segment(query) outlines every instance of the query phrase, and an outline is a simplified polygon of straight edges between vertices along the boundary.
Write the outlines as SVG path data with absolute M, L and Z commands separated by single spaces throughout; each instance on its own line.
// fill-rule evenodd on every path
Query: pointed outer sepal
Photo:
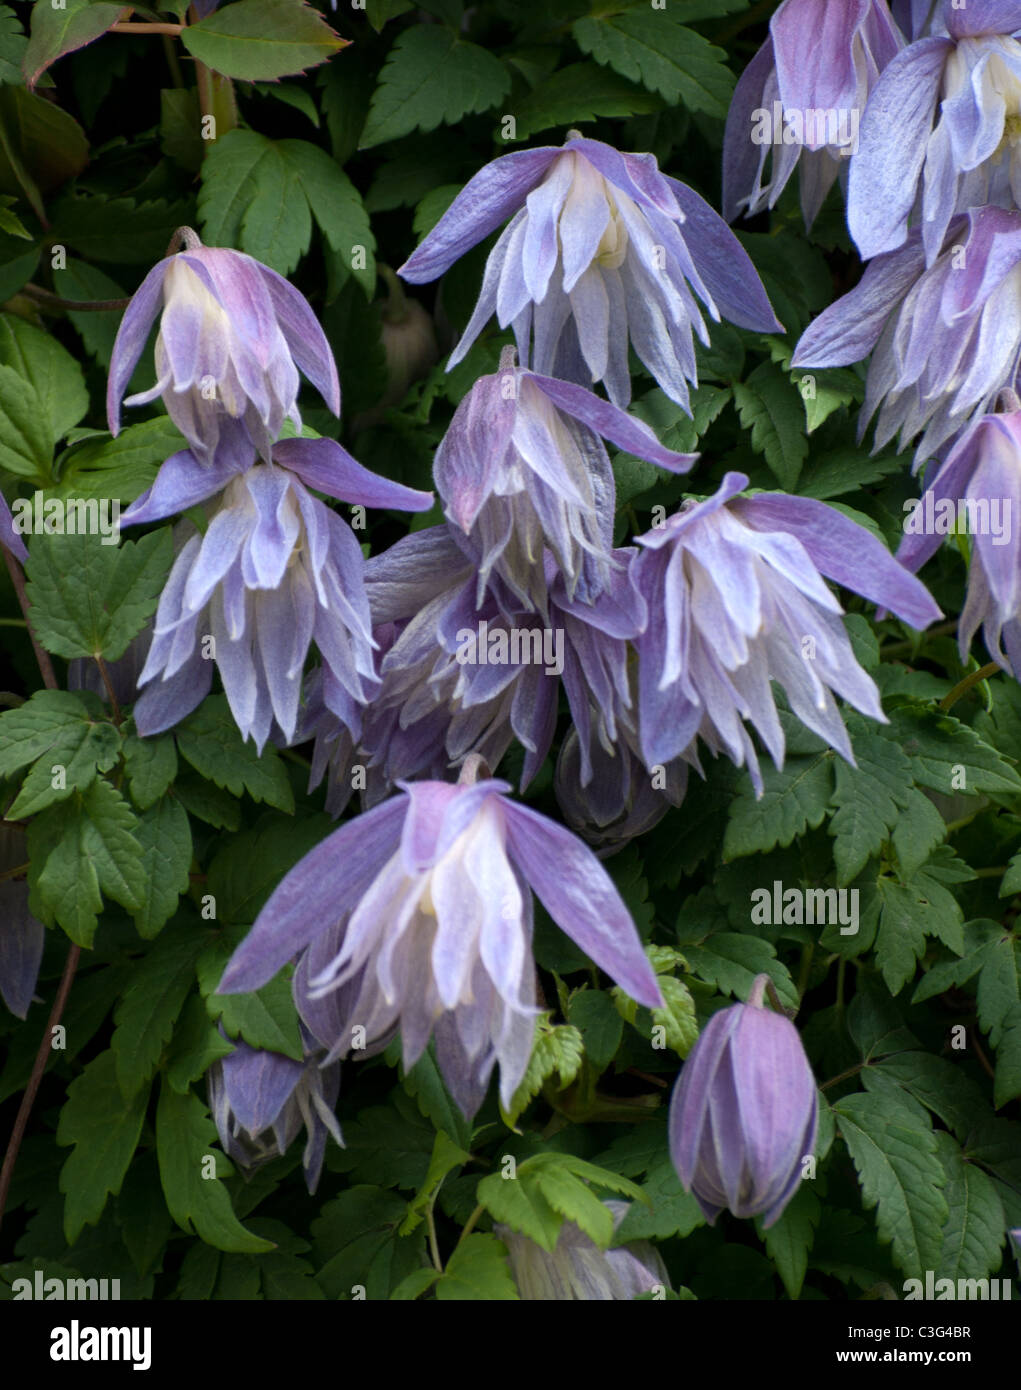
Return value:
M 24 563 L 29 559 L 28 551 L 20 534 L 15 530 L 11 510 L 4 497 L 0 494 L 0 542 L 19 562 Z
M 221 1059 L 222 1076 L 231 1112 L 243 1128 L 254 1137 L 271 1127 L 300 1081 L 304 1071 L 304 1064 L 286 1055 L 252 1047 L 240 1039 L 234 1042 L 234 1051 Z
M 953 0 L 943 0 L 943 20 L 950 34 L 957 39 L 988 33 L 1012 34 L 1021 29 L 1021 0 L 968 0 L 966 5 L 955 4 Z
M 28 910 L 28 883 L 10 880 L 0 881 L 0 994 L 11 1013 L 24 1021 L 34 995 L 45 942 L 45 928 Z
M 150 330 L 163 303 L 163 281 L 172 257 L 165 257 L 149 272 L 125 309 L 115 341 L 111 357 L 106 400 L 108 422 L 111 433 L 116 437 L 120 427 L 120 406 L 125 390 L 145 345 Z
M 1019 449 L 1019 428 L 1021 415 L 993 416 L 985 422 L 980 455 L 969 492 L 971 497 L 981 500 L 996 501 L 1004 510 L 1005 534 L 991 535 L 988 529 L 979 528 L 973 542 L 974 550 L 982 566 L 988 586 L 1000 612 L 1011 617 L 1018 612 L 1021 577 L 1018 560 L 1016 520 L 1021 514 L 1021 453 Z
M 409 283 L 422 284 L 436 279 L 467 251 L 485 238 L 523 204 L 528 194 L 541 180 L 551 161 L 563 151 L 556 147 L 542 147 L 537 149 L 517 151 L 497 158 L 477 173 L 460 192 L 432 230 L 397 273 Z
M 745 1164 L 754 1185 L 748 1196 L 757 1210 L 737 1214 L 767 1214 L 769 1224 L 776 1220 L 799 1183 L 801 1158 L 814 1152 L 818 1113 L 818 1097 L 816 1083 L 796 1026 L 785 1016 L 752 1002 L 743 1006 L 729 1048 L 746 1157 Z
M 335 441 L 327 438 L 295 438 L 277 442 L 273 447 L 274 462 L 296 474 L 307 486 L 349 504 L 414 512 L 428 511 L 435 501 L 432 493 L 412 489 L 379 476 L 363 466 Z
M 916 629 L 922 630 L 943 614 L 927 590 L 872 534 L 833 508 L 816 500 L 780 494 L 761 494 L 735 502 L 732 511 L 755 530 L 788 532 L 798 539 L 819 571 L 834 581 L 893 612 Z
M 422 872 L 434 866 L 450 849 L 459 836 L 467 829 L 491 796 L 511 791 L 511 785 L 498 779 L 488 779 L 469 786 L 432 781 L 410 782 L 398 781 L 396 785 L 408 794 L 410 802 L 401 840 L 402 858 L 408 875 Z
M 723 1067 L 730 1040 L 740 1021 L 740 1012 L 745 1006 L 738 1004 L 716 1012 L 704 1027 L 684 1064 L 672 1094 L 669 1112 L 669 1140 L 672 1162 L 685 1189 L 691 1192 L 698 1179 L 699 1161 L 705 1127 L 710 1118 L 710 1102 L 715 1088 L 728 1083 L 730 1077 L 723 1075 L 719 1081 L 716 1076 L 729 1070 Z M 708 1208 L 702 1205 L 710 1225 L 723 1207 Z M 714 1174 L 714 1186 L 720 1185 L 718 1175 Z
M 214 662 L 203 657 L 197 648 L 174 675 L 166 679 L 151 679 L 134 704 L 132 715 L 138 735 L 149 737 L 173 728 L 195 710 L 212 688 Z
M 806 111 L 810 109 L 846 110 L 858 105 L 858 80 L 854 60 L 855 41 L 871 7 L 871 0 L 789 0 L 772 15 L 770 26 L 780 97 L 785 108 Z M 805 141 L 808 149 L 819 149 L 822 144 L 813 145 Z
M 467 534 L 490 494 L 511 442 L 517 411 L 521 377 L 533 375 L 513 366 L 479 378 L 459 404 L 449 427 L 437 449 L 434 460 L 433 475 L 449 519 Z M 508 377 L 512 379 L 513 391 L 504 390 Z
M 751 136 L 755 120 L 754 113 L 763 107 L 763 99 L 766 83 L 775 66 L 771 39 L 767 40 L 748 64 L 737 83 L 726 120 L 723 154 L 723 185 L 722 206 L 726 221 L 734 221 L 757 186 L 764 163 L 764 147 L 753 142 Z
M 688 472 L 700 455 L 687 454 L 669 450 L 659 442 L 651 428 L 611 403 L 597 396 L 585 387 L 529 372 L 521 372 L 557 407 L 628 453 L 676 473 Z
M 971 210 L 967 215 L 969 230 L 966 237 L 963 273 L 957 272 L 946 277 L 940 304 L 940 315 L 945 324 L 952 325 L 956 319 L 975 314 L 1021 260 L 1021 211 L 990 207 Z
M 566 141 L 561 152 L 571 151 L 581 155 L 608 181 L 624 192 L 640 206 L 655 208 L 673 221 L 683 220 L 666 176 L 659 171 L 655 158 L 650 154 L 624 154 L 602 141 L 581 137 Z
M 313 849 L 285 876 L 260 913 L 249 934 L 234 953 L 219 984 L 217 993 L 241 993 L 256 990 L 269 981 L 279 969 L 321 932 L 327 930 L 354 908 L 382 867 L 397 849 L 408 804 L 406 796 L 394 797 L 341 826 Z
M 664 1005 L 654 971 L 645 956 L 637 930 L 614 884 L 592 851 L 567 830 L 533 810 L 506 800 L 502 806 L 510 855 L 557 925 L 637 1002 L 653 1009 Z
M 683 231 L 686 243 L 697 270 L 722 317 L 741 327 L 763 333 L 786 332 L 776 316 L 754 264 L 733 232 L 709 204 L 690 188 L 677 180 L 666 178 L 686 219 Z
M 225 459 L 222 455 L 213 463 L 202 463 L 188 448 L 171 456 L 161 466 L 154 483 L 129 506 L 121 518 L 121 525 L 139 524 L 159 520 L 182 512 L 222 491 L 232 477 L 244 472 L 256 462 L 255 450 L 246 451 L 248 456 Z
M 913 44 L 897 55 L 881 75 L 870 96 L 860 125 L 858 150 L 851 157 L 847 203 L 848 227 L 862 257 L 867 260 L 903 246 L 937 106 L 945 65 L 955 46 L 946 38 L 930 37 Z
M 452 537 L 450 528 L 444 524 L 413 532 L 401 538 L 386 550 L 368 558 L 363 571 L 374 625 L 397 621 L 417 612 L 436 596 L 466 580 L 473 567 Z
M 287 280 L 269 267 L 256 262 L 270 295 L 278 324 L 295 365 L 318 391 L 334 415 L 339 416 L 341 411 L 341 391 L 335 360 L 324 331 L 304 296 Z
M 736 472 L 728 472 L 716 494 L 671 516 L 663 525 L 634 538 L 637 543 L 648 549 L 656 550 L 674 541 L 687 530 L 728 503 L 749 485 L 749 476 Z
M 851 365 L 865 358 L 875 347 L 887 321 L 902 299 L 925 269 L 925 254 L 919 231 L 914 231 L 900 249 L 877 257 L 870 262 L 857 286 L 826 309 L 809 325 L 796 346 L 790 367 L 826 367 Z
M 925 509 L 927 493 L 932 493 L 934 507 L 938 507 L 943 500 L 957 501 L 963 495 L 981 457 L 985 430 L 995 422 L 1005 422 L 1013 417 L 983 416 L 970 428 L 964 431 L 918 501 L 918 508 Z M 924 531 L 906 532 L 896 552 L 896 559 L 914 574 L 936 553 L 946 538 L 936 530 Z M 1017 426 L 1012 426 L 1010 431 L 1015 447 L 1021 450 L 1021 438 L 1016 437 Z

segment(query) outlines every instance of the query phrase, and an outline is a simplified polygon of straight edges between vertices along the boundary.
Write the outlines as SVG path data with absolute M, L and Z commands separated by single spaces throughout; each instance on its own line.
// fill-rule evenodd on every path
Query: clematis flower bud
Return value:
M 106 405 L 111 432 L 118 433 L 121 399 L 157 315 L 163 309 L 155 351 L 157 380 L 152 389 L 126 399 L 125 404 L 146 404 L 162 395 L 167 411 L 200 461 L 207 464 L 244 451 L 268 459 L 286 417 L 301 431 L 297 402 L 300 369 L 319 391 L 334 414 L 340 413 L 340 391 L 335 363 L 326 338 L 307 301 L 286 279 L 251 257 L 231 249 L 205 247 L 189 227 L 180 231 L 186 249 L 162 259 L 149 273 L 125 310 L 112 354 Z
M 670 1286 L 669 1275 L 657 1250 L 647 1240 L 634 1241 L 603 1251 L 573 1221 L 563 1221 L 555 1250 L 551 1254 L 529 1238 L 501 1224 L 494 1224 L 494 1232 L 507 1248 L 512 1275 L 522 1301 L 581 1301 L 632 1300 L 642 1294 Z M 604 1204 L 612 1213 L 616 1232 L 629 1211 L 631 1203 L 607 1199 Z
M 11 510 L 5 498 L 0 493 L 0 544 L 15 558 L 23 563 L 28 560 L 28 551 L 21 536 L 15 528 Z
M 285 1153 L 304 1124 L 308 1135 L 302 1161 L 308 1190 L 314 1194 L 319 1181 L 328 1134 L 343 1148 L 342 1134 L 334 1112 L 339 1092 L 340 1063 L 323 1066 L 311 1034 L 302 1030 L 306 1054 L 303 1062 L 272 1051 L 254 1048 L 240 1040 L 234 1044 L 234 1051 L 213 1064 L 207 1075 L 210 1107 L 225 1154 L 250 1171 Z
M 45 942 L 45 928 L 29 911 L 29 887 L 25 878 L 0 878 L 0 997 L 14 1016 L 24 1020 L 34 995 Z M 0 826 L 0 872 L 8 871 L 25 864 L 27 857 L 24 832 L 18 826 Z
M 671 1098 L 669 1118 L 671 1157 L 684 1188 L 694 1194 L 710 1226 L 725 1207 L 741 1219 L 764 1214 L 766 1228 L 777 1220 L 793 1196 L 801 1177 L 801 1160 L 814 1152 L 818 1120 L 817 1086 L 797 1030 L 788 1018 L 765 1007 L 762 998 L 769 976 L 757 976 L 747 1002 L 717 1012 L 703 1030 L 686 1061 Z

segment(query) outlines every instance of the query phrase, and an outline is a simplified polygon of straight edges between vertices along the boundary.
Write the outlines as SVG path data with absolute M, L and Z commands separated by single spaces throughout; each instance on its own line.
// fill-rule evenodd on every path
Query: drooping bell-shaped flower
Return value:
M 111 432 L 119 432 L 121 399 L 155 320 L 161 314 L 155 353 L 156 383 L 151 389 L 127 399 L 125 405 L 144 404 L 162 396 L 166 410 L 203 464 L 249 452 L 268 460 L 286 417 L 301 431 L 297 402 L 300 370 L 317 389 L 335 415 L 340 413 L 340 392 L 335 363 L 324 333 L 305 298 L 279 274 L 245 254 L 231 249 L 204 247 L 195 233 L 187 228 L 180 230 L 185 249 L 163 258 L 147 275 L 125 311 L 114 347 L 108 380 L 107 409 Z
M 570 727 L 561 746 L 554 774 L 554 793 L 566 824 L 592 846 L 599 858 L 606 858 L 624 848 L 631 840 L 656 826 L 670 808 L 682 803 L 687 785 L 687 765 L 679 759 L 663 770 L 662 785 L 657 784 L 631 746 L 632 738 L 625 732 L 611 752 L 600 742 L 594 742 L 590 748 L 591 776 L 584 779 L 581 744 L 575 727 Z
M 313 1038 L 303 1029 L 306 1057 L 302 1063 L 284 1054 L 252 1047 L 239 1038 L 233 1052 L 216 1061 L 207 1074 L 210 1108 L 225 1154 L 250 1171 L 285 1153 L 304 1125 L 307 1137 L 302 1159 L 307 1187 L 313 1195 L 319 1182 L 328 1134 L 343 1147 L 342 1133 L 334 1112 L 340 1086 L 340 1063 L 322 1064 L 322 1054 L 316 1052 Z
M 506 797 L 508 783 L 489 779 L 472 783 L 479 763 L 465 766 L 460 785 L 422 781 L 406 785 L 400 794 L 343 825 L 307 855 L 281 882 L 229 963 L 219 986 L 224 993 L 260 988 L 287 961 L 308 948 L 296 974 L 296 997 L 313 1001 L 345 989 L 345 1007 L 335 1013 L 330 1060 L 345 1056 L 353 1047 L 372 1046 L 399 1027 L 405 1068 L 411 1068 L 434 1036 L 438 1063 L 453 1097 L 468 1118 L 479 1108 L 495 1062 L 500 1061 L 500 1100 L 508 1107 L 529 1063 L 537 1012 L 531 939 L 533 890 L 558 925 L 638 1002 L 659 1007 L 660 992 L 627 909 L 598 859 L 566 829 Z M 322 1017 L 312 1028 L 324 1043 Z
M 867 267 L 859 285 L 820 314 L 808 327 L 797 346 L 791 365 L 805 368 L 849 365 L 871 354 L 866 396 L 859 423 L 859 438 L 877 409 L 876 448 L 881 447 L 899 433 L 901 448 L 924 429 L 915 454 L 920 465 L 975 416 L 989 410 L 1000 389 L 1014 386 L 1021 354 L 1021 212 L 986 207 L 952 222 L 942 254 L 927 270 L 919 231 L 912 232 L 903 248 L 878 256 Z
M 12 1014 L 24 1021 L 34 995 L 45 942 L 45 927 L 29 911 L 29 887 L 25 877 L 0 877 L 0 996 Z M 27 870 L 27 854 L 23 829 L 12 826 L 0 826 L 0 873 L 7 873 L 22 866 Z
M 564 146 L 517 151 L 495 159 L 471 179 L 399 273 L 412 284 L 432 281 L 509 217 L 513 217 L 488 258 L 479 301 L 449 364 L 461 361 L 494 311 L 501 327 L 513 326 L 521 362 L 541 374 L 587 384 L 603 381 L 611 401 L 623 407 L 631 400 L 628 342 L 665 393 L 687 409 L 688 383 L 697 381 L 692 333 L 709 342 L 697 297 L 715 322 L 723 318 L 758 332 L 782 331 L 753 265 L 733 233 L 706 202 L 685 185 L 660 173 L 652 154 L 622 154 L 610 146 L 571 132 Z
M 928 591 L 866 530 L 821 502 L 777 494 L 738 497 L 749 481 L 745 475 L 728 472 L 717 494 L 703 502 L 687 504 L 658 528 L 636 539 L 646 550 L 637 563 L 637 583 L 648 604 L 649 624 L 636 643 L 639 653 L 639 724 L 642 756 L 650 769 L 668 764 L 700 736 L 714 753 L 722 751 L 738 766 L 747 765 L 757 792 L 763 790 L 757 755 L 744 721 L 752 722 L 778 768 L 782 766 L 786 746 L 770 683 L 782 684 L 796 718 L 853 763 L 852 748 L 833 694 L 875 719 L 886 723 L 876 686 L 856 660 L 841 619 L 842 610 L 823 575 L 893 611 L 919 629 L 941 616 Z
M 862 120 L 859 147 L 851 162 L 847 201 L 849 229 L 864 259 L 902 247 L 915 210 L 928 266 L 940 255 L 952 216 L 986 204 L 1013 209 L 1021 200 L 1021 40 L 1010 35 L 1021 31 L 1021 4 L 1011 0 L 969 0 L 965 5 L 946 0 L 941 9 L 948 36 L 932 35 L 911 44 L 892 60 L 879 79 Z
M 905 537 L 896 556 L 912 572 L 921 568 L 948 535 L 963 529 L 972 538 L 967 600 L 959 621 L 958 640 L 963 663 L 980 624 L 990 656 L 1021 680 L 1021 408 L 1005 413 L 982 416 L 957 442 L 923 494 L 905 518 Z
M 795 169 L 800 168 L 801 209 L 809 226 L 856 147 L 863 111 L 879 76 L 904 43 L 885 0 L 785 0 L 771 17 L 769 38 L 745 70 L 736 87 L 728 115 L 724 141 L 723 208 L 728 221 L 774 207 Z M 772 155 L 769 180 L 763 181 L 766 160 Z
M 670 1287 L 669 1276 L 660 1254 L 650 1242 L 638 1239 L 604 1251 L 572 1221 L 564 1220 L 555 1249 L 551 1254 L 528 1237 L 500 1223 L 494 1224 L 494 1232 L 506 1247 L 513 1279 L 522 1301 L 585 1301 L 632 1300 L 645 1293 L 656 1292 Z M 618 1229 L 630 1209 L 630 1202 L 603 1200 L 613 1217 L 614 1231 Z
M 546 613 L 546 587 L 543 569 L 544 549 L 550 549 L 571 593 L 590 601 L 609 584 L 615 499 L 613 473 L 602 439 L 673 472 L 686 472 L 698 457 L 663 448 L 650 428 L 584 388 L 515 367 L 513 347 L 504 350 L 498 372 L 479 378 L 459 407 L 435 456 L 434 477 L 450 523 L 465 536 L 465 550 L 477 564 L 479 596 L 495 574 L 526 607 Z
M 261 751 L 275 721 L 287 741 L 295 734 L 305 658 L 313 640 L 323 657 L 325 701 L 341 720 L 353 722 L 377 685 L 361 548 L 346 521 L 311 494 L 311 487 L 354 504 L 427 511 L 433 497 L 373 475 L 330 439 L 291 439 L 276 444 L 272 461 L 240 470 L 235 463 L 202 464 L 189 450 L 176 454 L 163 465 L 152 488 L 127 509 L 122 523 L 150 521 L 174 514 L 222 492 L 205 535 L 193 534 L 179 551 L 159 602 L 152 644 L 138 684 L 149 686 L 135 705 L 135 726 L 146 736 L 173 726 L 196 706 L 210 689 L 214 662 L 218 666 L 232 713 L 245 739 L 251 735 Z
M 0 544 L 16 559 L 23 563 L 28 560 L 28 552 L 21 535 L 16 530 L 10 508 L 4 496 L 0 493 Z
M 712 1016 L 685 1062 L 671 1098 L 669 1120 L 671 1158 L 684 1188 L 694 1194 L 710 1226 L 724 1208 L 740 1219 L 763 1215 L 765 1228 L 775 1223 L 793 1196 L 802 1177 L 802 1160 L 814 1153 L 818 1120 L 818 1096 L 815 1080 L 797 1029 L 788 1018 L 767 1008 L 762 1001 L 769 976 L 757 976 L 747 1002 L 723 1009 Z

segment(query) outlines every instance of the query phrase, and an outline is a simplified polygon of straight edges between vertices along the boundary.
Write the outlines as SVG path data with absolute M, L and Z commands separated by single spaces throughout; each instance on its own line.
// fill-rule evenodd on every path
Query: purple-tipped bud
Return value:
M 10 554 L 23 563 L 28 560 L 28 553 L 24 542 L 14 522 L 9 505 L 4 497 L 0 494 L 0 543 Z
M 497 1223 L 493 1229 L 507 1249 L 513 1278 L 522 1301 L 587 1301 L 632 1300 L 641 1295 L 670 1286 L 669 1275 L 657 1250 L 648 1241 L 633 1241 L 609 1250 L 601 1250 L 574 1222 L 564 1221 L 552 1255 L 528 1237 Z M 631 1203 L 608 1200 L 603 1203 L 613 1214 L 615 1232 L 627 1215 Z
M 796 1027 L 782 1014 L 771 1012 L 762 1002 L 768 977 L 760 974 L 754 982 L 748 1001 L 717 1012 L 705 1027 L 684 1066 L 672 1097 L 669 1116 L 671 1156 L 683 1186 L 694 1194 L 710 1226 L 725 1207 L 742 1219 L 764 1214 L 766 1228 L 778 1220 L 801 1180 L 802 1160 L 814 1152 L 818 1120 L 817 1085 Z

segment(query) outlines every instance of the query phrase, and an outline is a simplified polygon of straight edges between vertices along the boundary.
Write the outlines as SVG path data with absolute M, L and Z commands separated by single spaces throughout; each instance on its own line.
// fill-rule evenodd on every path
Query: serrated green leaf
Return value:
M 407 1213 L 399 1229 L 399 1235 L 407 1235 L 414 1231 L 424 1218 L 426 1210 L 435 1200 L 436 1194 L 444 1179 L 453 1171 L 468 1162 L 471 1154 L 454 1143 L 442 1130 L 436 1136 L 429 1167 L 422 1185 L 408 1206 Z
M 69 1245 L 74 1245 L 85 1224 L 96 1225 L 110 1195 L 118 1193 L 140 1138 L 149 1093 L 141 1090 L 126 1100 L 117 1084 L 114 1053 L 106 1050 L 91 1062 L 68 1088 L 67 1100 L 61 1112 L 56 1142 L 75 1147 L 61 1170 L 60 1189 L 66 1196 L 64 1211 L 64 1235 Z
M 601 991 L 587 989 L 574 995 L 571 1001 L 569 1019 L 581 1034 L 586 1059 L 596 1070 L 603 1070 L 613 1058 L 620 1044 L 623 1032 L 623 1020 L 610 997 Z
M 546 1082 L 556 1075 L 561 1090 L 570 1085 L 578 1073 L 583 1057 L 583 1045 L 580 1031 L 570 1025 L 555 1025 L 550 1022 L 551 1014 L 547 1013 L 537 1019 L 535 1038 L 529 1064 L 524 1077 L 516 1090 L 505 1117 L 512 1127 L 522 1112 Z
M 24 76 L 30 87 L 34 87 L 44 71 L 61 57 L 90 43 L 101 36 L 120 18 L 124 7 L 118 3 L 97 3 L 93 0 L 64 0 L 59 8 L 48 4 L 34 5 L 32 10 L 31 33 L 22 61 Z
M 804 417 L 800 397 L 786 373 L 770 361 L 757 366 L 744 382 L 733 382 L 733 394 L 742 426 L 751 431 L 750 441 L 753 448 L 764 455 L 769 468 L 785 491 L 792 491 L 796 488 L 802 467 L 808 455 L 809 443 L 802 427 Z
M 101 656 L 110 661 L 119 658 L 155 610 L 174 554 L 171 529 L 164 528 L 135 542 L 122 542 L 119 547 L 104 544 L 104 538 L 96 533 L 34 536 L 26 569 L 31 618 L 39 641 L 53 653 L 68 658 Z
M 91 498 L 118 498 L 125 504 L 133 501 L 152 485 L 160 466 L 167 458 L 187 446 L 183 437 L 167 416 L 159 416 L 154 419 L 126 427 L 114 440 L 105 434 L 89 439 L 74 447 L 64 458 L 60 482 L 53 495 Z M 98 316 L 91 314 L 80 316 L 93 319 Z
M 203 1177 L 217 1136 L 207 1108 L 195 1094 L 180 1095 L 164 1082 L 161 1087 L 156 1119 L 156 1137 L 161 1183 L 169 1211 L 179 1226 L 220 1250 L 256 1254 L 273 1249 L 273 1243 L 254 1235 L 243 1227 L 233 1212 L 229 1195 L 220 1177 Z
M 398 1088 L 391 1095 L 391 1104 L 362 1109 L 354 1122 L 344 1122 L 345 1147 L 341 1150 L 332 1147 L 328 1150 L 327 1165 L 333 1171 L 351 1173 L 356 1183 L 371 1175 L 381 1184 L 417 1191 L 424 1182 L 435 1142 L 435 1129 L 419 1114 L 415 1103 Z
M 122 751 L 132 800 L 140 810 L 146 810 L 162 797 L 173 781 L 177 771 L 177 754 L 172 734 L 164 734 L 144 738 L 132 732 L 124 738 Z
M 131 982 L 114 1012 L 115 1026 L 112 1041 L 112 1054 L 116 1060 L 118 1082 L 126 1099 L 132 1097 L 154 1073 L 194 982 L 196 962 L 207 940 L 207 934 L 189 923 L 165 932 L 143 958 L 134 964 Z
M 189 871 L 192 858 L 192 837 L 187 813 L 175 798 L 165 796 L 142 812 L 133 833 L 143 850 L 143 867 L 146 877 L 146 887 L 135 921 L 139 934 L 146 939 L 154 938 L 176 910 L 180 895 L 189 889 Z
M 916 782 L 947 795 L 957 792 L 968 793 L 1015 794 L 1021 790 L 1021 778 L 1012 766 L 974 730 L 949 714 L 911 706 L 900 706 L 891 712 L 887 736 L 900 744 L 911 760 Z
M 202 776 L 239 798 L 246 791 L 254 800 L 263 802 L 289 814 L 294 810 L 293 794 L 283 765 L 275 748 L 268 744 L 260 756 L 251 741 L 243 741 L 232 716 L 225 696 L 215 695 L 204 700 L 201 706 L 175 729 L 179 752 Z
M 772 944 L 757 937 L 739 933 L 716 932 L 709 936 L 700 944 L 685 944 L 685 956 L 693 974 L 726 993 L 741 999 L 746 999 L 756 975 L 766 972 L 772 980 L 782 1003 L 788 1007 L 797 1007 L 799 1000 L 797 990 L 785 966 L 778 960 Z
M 11 367 L 0 364 L 0 467 L 13 474 L 41 483 L 49 482 L 53 452 L 44 404 L 33 386 Z M 19 508 L 14 506 L 16 529 L 24 529 L 19 523 Z
M 494 1235 L 473 1233 L 458 1244 L 447 1263 L 442 1276 L 435 1285 L 437 1300 L 444 1301 L 517 1301 L 519 1296 L 511 1274 L 506 1249 Z
M 215 1061 L 230 1054 L 234 1049 L 232 1044 L 221 1036 L 220 1032 L 210 1020 L 203 999 L 192 995 L 187 1001 L 173 1029 L 173 1034 L 167 1051 L 165 1074 L 170 1085 L 182 1095 L 188 1091 L 192 1083 L 202 1078 Z
M 537 1176 L 527 1170 L 505 1177 L 503 1172 L 490 1174 L 478 1184 L 478 1200 L 495 1220 L 526 1236 L 550 1254 L 555 1250 L 563 1218 L 550 1204 L 540 1188 Z
M 790 1298 L 795 1301 L 799 1298 L 822 1209 L 819 1199 L 808 1183 L 803 1181 L 777 1221 L 767 1230 L 761 1231 L 761 1217 L 757 1222 L 769 1256 L 774 1262 Z
M 196 23 L 187 25 L 181 33 L 181 42 L 192 56 L 227 77 L 249 81 L 271 80 L 300 73 L 329 59 L 350 41 L 339 38 L 316 10 L 301 0 L 239 0 Z
M 108 771 L 117 761 L 121 738 L 115 727 L 102 717 L 102 708 L 96 700 L 91 707 L 76 693 L 44 690 L 37 692 L 21 706 L 0 715 L 0 776 L 8 776 L 29 763 L 34 763 L 6 817 L 12 820 L 27 818 L 54 803 L 88 787 L 98 773 Z
M 520 141 L 551 127 L 580 125 L 602 117 L 620 117 L 652 112 L 662 108 L 662 100 L 641 87 L 590 62 L 579 62 L 562 67 L 524 96 L 513 108 L 517 137 Z
M 49 436 L 49 443 L 54 444 L 79 422 L 89 406 L 89 398 L 81 367 L 70 353 L 53 336 L 34 327 L 14 314 L 0 314 L 0 363 L 12 369 L 32 387 L 43 413 L 42 423 Z
M 672 105 L 681 102 L 691 110 L 719 117 L 726 116 L 734 86 L 734 76 L 726 65 L 726 53 L 695 32 L 678 24 L 680 16 L 671 9 L 655 11 L 649 8 L 634 8 L 615 13 L 584 17 L 573 24 L 572 34 L 582 51 L 629 80 L 639 82 Z
M 763 795 L 757 799 L 749 779 L 743 779 L 732 802 L 723 844 L 724 862 L 734 858 L 787 845 L 810 828 L 815 829 L 825 820 L 833 789 L 833 753 L 828 750 L 810 757 L 788 756 L 781 772 L 771 766 L 763 768 Z
M 410 1237 L 398 1237 L 397 1229 L 408 1206 L 403 1199 L 376 1186 L 358 1184 L 325 1205 L 311 1227 L 313 1246 L 321 1265 L 316 1278 L 328 1299 L 361 1297 L 374 1300 L 384 1299 L 421 1265 L 424 1232 L 420 1230 Z
M 510 75 L 498 58 L 447 29 L 433 25 L 418 25 L 403 31 L 393 45 L 376 87 L 359 144 L 363 150 L 400 137 L 416 129 L 428 132 L 440 125 L 456 123 L 469 114 L 486 111 L 501 102 L 510 90 Z
M 665 1007 L 651 1010 L 653 1026 L 662 1026 L 665 1031 L 665 1043 L 683 1058 L 687 1056 L 698 1037 L 698 1027 L 695 1016 L 695 1005 L 690 992 L 684 982 L 671 976 L 660 976 L 658 982 L 665 1001 Z
M 945 1173 L 944 1195 L 950 1211 L 942 1233 L 941 1259 L 934 1272 L 936 1278 L 965 1279 L 983 1279 L 995 1272 L 1000 1263 L 1005 1231 L 1003 1208 L 992 1179 L 974 1164 L 966 1162 L 956 1141 L 943 1131 L 936 1134 L 939 1158 Z

